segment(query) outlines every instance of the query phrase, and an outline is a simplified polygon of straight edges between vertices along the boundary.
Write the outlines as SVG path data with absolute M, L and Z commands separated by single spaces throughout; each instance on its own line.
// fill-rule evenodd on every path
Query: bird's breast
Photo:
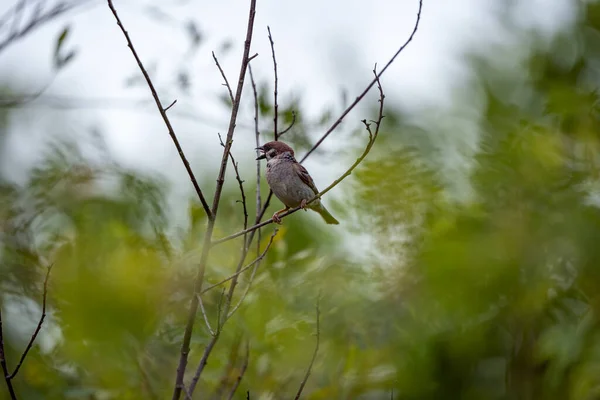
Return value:
M 295 207 L 300 205 L 301 201 L 310 199 L 314 194 L 311 188 L 301 180 L 293 166 L 293 163 L 286 160 L 271 159 L 267 164 L 266 179 L 273 193 L 288 207 Z

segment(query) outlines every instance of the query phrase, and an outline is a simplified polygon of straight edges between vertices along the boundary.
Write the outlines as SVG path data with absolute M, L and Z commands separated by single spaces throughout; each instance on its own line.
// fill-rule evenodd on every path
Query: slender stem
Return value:
M 274 238 L 278 231 L 277 229 L 276 229 L 270 239 L 265 249 L 258 257 L 248 264 L 232 275 L 222 280 L 221 281 L 206 288 L 200 293 L 203 294 L 214 288 L 219 286 L 229 281 L 238 276 L 258 263 L 265 257 L 272 243 Z
M 110 8 L 116 20 L 118 25 L 125 37 L 129 47 L 145 79 L 154 99 L 160 114 L 167 128 L 169 134 L 175 146 L 198 196 L 209 219 L 214 219 L 214 215 L 213 215 L 198 183 L 176 135 L 166 112 L 168 108 L 164 108 L 150 77 L 136 51 L 127 31 L 121 21 L 113 4 L 113 0 L 107 0 L 109 8 Z
M 4 346 L 3 332 L 2 327 L 2 323 L 1 306 L 0 308 L 0 364 L 2 371 L 10 396 L 11 400 L 16 400 L 17 398 L 16 394 L 12 385 L 12 384 L 6 361 Z
M 415 25 L 411 34 L 407 40 L 396 52 L 382 69 L 368 85 L 364 90 L 345 110 L 342 114 L 303 157 L 300 161 L 300 164 L 307 159 L 314 150 L 319 147 L 324 140 L 335 130 L 346 116 L 364 97 L 377 82 L 390 65 L 394 62 L 397 57 L 407 46 L 412 40 L 417 31 L 419 26 L 422 8 L 423 0 L 419 0 L 419 6 Z
M 190 393 L 193 393 L 206 364 L 208 358 L 220 336 L 221 329 L 227 321 L 229 316 L 229 310 L 237 282 L 237 278 L 241 272 L 241 267 L 239 263 L 236 270 L 236 272 L 232 277 L 232 282 L 226 297 L 221 318 L 219 320 L 219 324 L 215 335 L 211 339 L 205 350 L 200 362 L 189 386 Z M 264 257 L 271 245 L 278 231 L 276 229 L 271 236 L 270 240 L 261 257 Z M 240 259 L 240 263 L 244 261 L 249 246 L 244 246 L 246 253 L 243 253 Z
M 228 91 L 229 96 L 232 103 L 232 105 L 234 101 L 234 97 L 232 92 L 231 87 L 225 74 L 213 50 L 212 55 L 212 56 L 224 80 L 224 84 L 226 87 Z
M 208 222 L 203 245 L 201 257 L 194 285 L 194 293 L 191 299 L 190 309 L 182 343 L 175 384 L 172 400 L 180 399 L 190 346 L 191 338 L 199 303 L 197 295 L 201 293 L 207 261 L 211 246 L 211 241 L 226 173 L 228 159 L 233 141 L 233 137 L 236 125 L 237 115 L 239 110 L 246 72 L 251 57 L 249 56 L 256 10 L 256 0 L 251 0 L 248 21 L 246 37 L 236 92 L 232 107 L 230 120 L 215 191 L 212 207 L 210 211 L 212 217 Z M 219 327 L 205 351 L 201 364 L 205 364 L 209 354 L 219 336 L 220 329 Z M 194 387 L 190 386 L 189 392 L 193 393 Z
M 43 287 L 42 313 L 35 330 L 30 339 L 24 351 L 21 356 L 19 361 L 13 372 L 9 377 L 9 379 L 13 379 L 17 374 L 23 363 L 28 353 L 32 347 L 35 340 L 41 329 L 46 316 L 46 311 L 47 297 L 49 276 L 53 266 L 52 263 L 47 269 Z
M 274 46 L 274 42 L 272 36 L 271 31 L 269 26 L 267 26 L 268 32 L 268 36 L 270 43 L 272 54 L 274 73 L 274 133 L 274 141 L 277 141 L 279 136 L 278 131 L 278 79 L 277 64 Z

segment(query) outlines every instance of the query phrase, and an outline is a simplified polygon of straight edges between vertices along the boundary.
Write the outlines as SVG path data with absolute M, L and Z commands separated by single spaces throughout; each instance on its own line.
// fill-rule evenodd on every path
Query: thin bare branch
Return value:
M 13 372 L 9 377 L 9 379 L 13 379 L 19 371 L 28 353 L 32 347 L 35 340 L 41 329 L 46 316 L 46 309 L 49 277 L 53 266 L 51 263 L 47 269 L 43 287 L 42 313 L 39 320 L 35 330 L 30 339 L 24 351 L 21 356 L 19 361 Z
M 279 133 L 279 137 L 280 137 L 286 133 L 291 130 L 291 129 L 294 125 L 296 121 L 296 115 L 295 111 L 292 111 L 292 121 L 290 124 L 286 129 Z
M 224 85 L 225 85 L 228 91 L 230 99 L 233 104 L 234 100 L 234 97 L 232 92 L 231 87 L 223 70 L 213 50 L 212 55 L 214 60 L 221 74 L 224 81 Z
M 274 135 L 274 141 L 277 141 L 279 137 L 278 130 L 278 75 L 276 58 L 274 46 L 274 42 L 272 36 L 271 31 L 269 26 L 267 26 L 268 32 L 268 36 L 270 43 L 272 54 L 274 73 L 274 129 L 273 127 Z
M 229 155 L 232 165 L 234 169 L 236 178 L 241 194 L 241 202 L 243 207 L 244 221 L 243 225 L 246 230 L 248 223 L 248 215 L 246 198 L 243 183 L 245 182 L 241 178 L 239 171 L 238 164 L 232 154 L 230 149 Z M 220 134 L 218 134 L 221 146 L 225 147 Z
M 199 294 L 197 295 L 199 304 L 201 311 L 202 314 L 205 321 L 205 323 L 211 335 L 211 336 L 215 336 L 215 332 L 212 328 L 205 310 L 203 302 L 201 297 Z
M 6 361 L 3 334 L 2 323 L 1 306 L 0 309 L 0 364 L 2 371 L 7 387 L 11 400 L 15 400 L 17 399 L 15 391 L 11 381 Z
M 139 68 L 143 75 L 154 99 L 160 114 L 166 126 L 170 136 L 175 146 L 198 196 L 207 215 L 210 221 L 215 218 L 211 211 L 186 157 L 173 128 L 150 77 L 137 53 L 128 33 L 121 21 L 113 4 L 113 0 L 107 0 L 109 8 L 110 8 L 119 26 L 137 63 Z
M 245 348 L 246 348 L 244 361 L 243 363 L 240 371 L 234 385 L 231 390 L 229 394 L 228 399 L 229 400 L 233 399 L 233 397 L 238 388 L 245 373 L 247 369 L 249 362 L 249 344 L 247 340 L 246 339 L 246 344 Z
M 250 5 L 246 36 L 236 92 L 232 106 L 231 114 L 216 186 L 211 211 L 212 218 L 209 219 L 204 237 L 202 251 L 194 284 L 194 294 L 191 299 L 189 313 L 180 352 L 175 384 L 172 400 L 179 400 L 190 349 L 190 343 L 199 304 L 196 294 L 202 291 L 206 266 L 211 247 L 211 243 L 214 227 L 224 183 L 226 170 L 233 139 L 246 73 L 250 59 L 250 52 L 256 9 L 256 0 L 250 0 Z M 205 350 L 201 364 L 205 365 L 208 357 L 219 336 L 220 328 Z M 189 387 L 191 394 L 199 377 L 193 381 L 194 385 Z
M 278 230 L 275 230 L 271 236 L 266 248 L 265 249 L 262 254 L 249 265 L 242 270 L 246 270 L 254 264 L 253 270 L 243 295 L 241 296 L 239 301 L 233 309 L 226 317 L 228 319 L 232 317 L 234 313 L 238 310 L 248 294 L 253 282 L 257 271 L 260 265 L 260 262 L 264 257 L 269 249 Z M 261 242 L 257 242 L 258 247 Z M 239 275 L 242 271 L 235 274 Z
M 237 272 L 230 276 L 222 280 L 221 281 L 206 288 L 200 293 L 203 294 L 214 288 L 219 286 L 231 280 L 251 268 L 256 264 L 260 262 L 266 255 L 272 244 L 274 238 L 278 232 L 277 228 L 271 236 L 269 241 L 263 252 L 255 259 L 247 265 L 245 266 Z M 259 244 L 261 242 L 256 242 Z
M 241 266 L 239 263 L 231 280 L 232 282 L 226 297 L 222 315 L 219 320 L 219 325 L 215 336 L 212 337 L 211 340 L 205 349 L 203 355 L 189 386 L 190 393 L 193 393 L 203 371 L 206 365 L 206 363 L 215 345 L 219 338 L 221 330 L 227 321 L 234 291 L 237 283 L 237 278 L 241 272 Z M 264 257 L 272 243 L 274 238 L 278 231 L 276 229 L 272 235 L 269 242 L 262 255 Z M 248 246 L 244 246 L 246 253 L 243 252 L 240 259 L 240 263 L 244 261 L 248 248 Z
M 377 138 L 383 117 L 383 109 L 385 96 L 378 77 L 376 70 L 374 70 L 375 76 L 375 81 L 378 87 L 380 94 L 380 104 L 378 120 L 376 122 L 376 130 L 372 134 L 368 128 L 370 137 L 366 147 L 360 157 L 337 179 L 329 185 L 329 186 L 306 202 L 309 204 L 321 197 L 332 189 L 352 173 L 352 172 L 364 159 L 369 153 Z M 261 222 L 247 229 L 225 237 L 212 242 L 212 246 L 220 244 L 246 234 L 274 222 L 272 218 L 262 222 Z M 289 210 L 279 215 L 281 219 L 296 212 L 302 208 L 297 207 Z
M 308 367 L 304 377 L 301 383 L 298 391 L 295 397 L 295 400 L 299 399 L 306 384 L 308 380 L 319 349 L 320 341 L 320 310 L 319 303 L 320 299 L 318 296 L 316 307 L 316 344 L 311 361 Z
M 262 201 L 261 196 L 261 164 L 258 158 L 260 155 L 260 151 L 258 148 L 260 145 L 260 134 L 258 124 L 259 111 L 257 90 L 252 71 L 251 65 L 249 65 L 249 73 L 253 91 L 254 107 L 254 122 L 255 136 L 256 154 L 257 158 L 256 163 L 256 186 L 255 190 L 256 194 L 256 222 L 261 222 L 259 216 L 261 212 Z M 258 236 L 256 244 L 256 257 L 258 258 L 260 251 L 261 232 L 258 229 Z M 248 237 L 244 236 L 244 240 L 246 241 Z
M 321 144 L 340 124 L 347 115 L 365 96 L 375 84 L 377 84 L 378 80 L 392 63 L 394 62 L 397 57 L 407 46 L 412 40 L 418 29 L 420 21 L 422 8 L 423 0 L 419 0 L 419 5 L 416 22 L 412 32 L 406 42 L 400 47 L 383 68 L 367 86 L 364 90 L 345 110 L 342 114 L 303 157 L 300 161 L 300 163 L 306 160 L 314 150 L 316 150 Z
M 165 113 L 167 111 L 175 105 L 177 101 L 177 99 L 175 99 L 171 104 L 164 109 Z

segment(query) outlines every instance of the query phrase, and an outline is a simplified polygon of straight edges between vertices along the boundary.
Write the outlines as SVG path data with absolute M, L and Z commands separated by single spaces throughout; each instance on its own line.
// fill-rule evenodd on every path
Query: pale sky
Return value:
M 275 41 L 279 71 L 280 107 L 294 95 L 302 97 L 302 112 L 314 117 L 327 107 L 340 110 L 339 89 L 345 89 L 352 100 L 372 78 L 371 71 L 375 62 L 382 66 L 409 35 L 415 22 L 419 0 L 305 0 L 301 2 L 274 0 L 258 0 L 252 52 L 260 54 L 252 63 L 258 81 L 272 82 L 272 62 L 266 27 L 270 25 Z M 198 177 L 214 183 L 220 148 L 216 132 L 226 133 L 229 111 L 217 101 L 217 96 L 225 92 L 210 52 L 216 51 L 230 81 L 236 83 L 250 1 L 217 0 L 157 2 L 137 0 L 113 0 L 145 64 L 158 63 L 158 72 L 153 77 L 166 105 L 178 98 L 173 114 L 174 127 Z M 417 117 L 420 109 L 430 105 L 442 110 L 454 108 L 451 95 L 455 89 L 470 85 L 473 77 L 462 56 L 466 50 L 484 52 L 493 46 L 509 49 L 523 38 L 499 23 L 499 14 L 505 3 L 516 3 L 510 16 L 515 26 L 544 33 L 548 37 L 572 23 L 575 17 L 574 0 L 424 0 L 421 24 L 414 40 L 397 59 L 382 80 L 389 104 L 400 106 Z M 35 92 L 50 83 L 46 94 L 71 98 L 152 100 L 146 87 L 127 88 L 124 84 L 126 78 L 139 73 L 123 37 L 105 1 L 99 1 L 96 6 L 46 25 L 0 54 L 0 82 L 27 93 Z M 11 150 L 0 161 L 18 175 L 34 160 L 43 140 L 55 134 L 67 124 L 73 136 L 93 127 L 100 128 L 117 160 L 129 166 L 162 174 L 174 183 L 175 193 L 190 194 L 192 188 L 160 117 L 151 103 L 144 112 L 120 105 L 113 107 L 60 110 L 34 107 L 14 111 L 11 115 L 10 136 Z M 243 128 L 252 124 L 250 87 L 247 86 L 234 144 L 234 153 L 242 163 L 250 163 L 254 154 L 252 130 Z M 51 58 L 56 36 L 67 22 L 72 30 L 65 47 L 78 49 L 78 57 L 52 80 Z M 318 157 L 312 157 L 305 163 L 319 187 L 326 187 L 344 167 Z M 204 39 L 197 52 L 190 57 L 187 53 L 186 33 L 179 27 L 190 18 L 196 21 Z M 184 62 L 189 68 L 193 87 L 191 96 L 178 93 L 174 83 L 176 67 Z M 374 91 L 363 105 L 347 117 L 343 130 L 354 130 L 367 115 L 364 109 L 374 106 L 376 99 Z M 476 123 L 469 121 L 449 140 L 456 143 L 469 142 L 476 133 Z M 144 9 L 158 3 L 171 18 L 159 24 Z M 328 150 L 341 145 L 334 134 L 323 144 Z M 4 0 L 0 6 L 0 14 L 18 0 Z M 193 119 L 176 117 L 175 111 L 192 113 Z M 232 41 L 232 49 L 223 55 L 221 44 Z M 269 129 L 271 121 L 261 121 L 261 126 Z M 331 192 L 332 197 L 341 195 L 340 189 Z M 314 132 L 315 139 L 324 132 Z

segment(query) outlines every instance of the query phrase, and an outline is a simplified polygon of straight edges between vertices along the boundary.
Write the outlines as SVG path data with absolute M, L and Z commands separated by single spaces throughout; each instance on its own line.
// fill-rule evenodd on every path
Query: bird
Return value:
M 280 141 L 270 141 L 257 148 L 261 153 L 256 160 L 267 159 L 266 174 L 266 180 L 275 196 L 285 205 L 285 208 L 276 212 L 272 218 L 275 223 L 281 224 L 280 214 L 288 210 L 299 206 L 306 211 L 307 207 L 308 208 L 320 214 L 327 224 L 339 224 L 339 222 L 325 207 L 319 198 L 309 204 L 306 202 L 309 200 L 319 193 L 319 192 L 312 178 L 306 169 L 295 159 L 293 149 L 288 145 Z

